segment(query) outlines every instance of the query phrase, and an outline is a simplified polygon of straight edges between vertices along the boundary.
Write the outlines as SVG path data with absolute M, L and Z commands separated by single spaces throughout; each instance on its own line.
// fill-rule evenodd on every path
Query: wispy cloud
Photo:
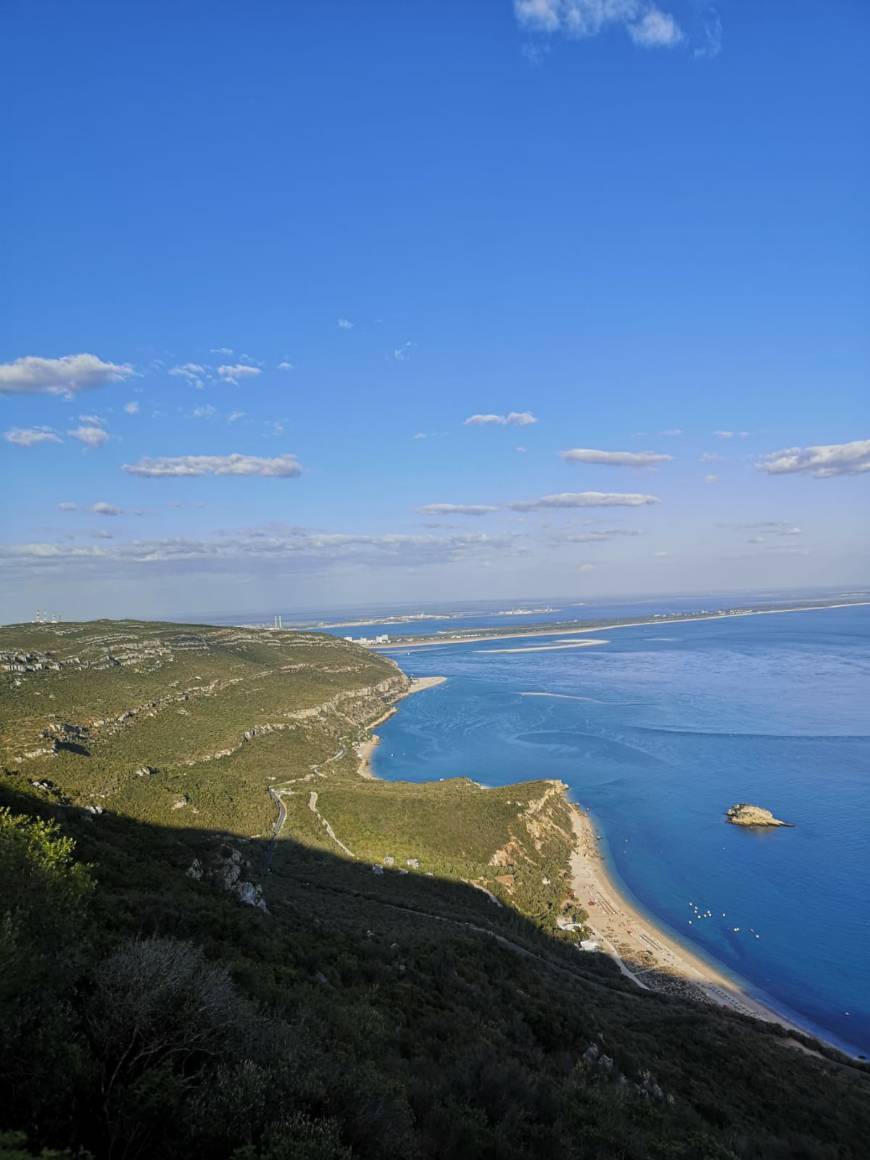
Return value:
M 659 498 L 653 495 L 633 493 L 607 493 L 595 491 L 588 491 L 577 493 L 561 493 L 542 496 L 537 498 L 509 503 L 507 507 L 515 511 L 528 511 L 535 510 L 625 506 L 630 507 L 644 506 L 661 502 Z
M 341 329 L 348 330 L 354 328 L 354 323 L 348 319 L 340 316 L 337 320 L 337 326 Z
M 724 522 L 717 525 L 719 527 L 743 531 L 754 531 L 777 536 L 797 536 L 803 534 L 801 527 L 786 521 L 774 521 L 731 522 Z
M 518 426 L 523 427 L 533 425 L 539 421 L 530 411 L 517 412 L 513 411 L 505 414 L 473 414 L 464 420 L 464 425 L 477 426 Z
M 193 386 L 198 389 L 203 389 L 204 385 L 204 380 L 208 373 L 205 367 L 201 364 L 189 362 L 172 367 L 168 372 L 170 376 L 183 378 Z
M 70 569 L 97 576 L 163 573 L 218 571 L 237 573 L 247 567 L 265 564 L 289 574 L 319 574 L 334 567 L 373 566 L 407 568 L 467 560 L 485 561 L 519 549 L 513 536 L 458 532 L 451 535 L 330 533 L 275 526 L 245 530 L 209 539 L 172 537 L 148 540 L 120 541 L 86 546 L 64 543 L 26 543 L 0 546 L 0 567 L 22 574 L 66 572 Z
M 261 369 L 257 366 L 251 365 L 244 363 L 229 365 L 222 365 L 217 368 L 217 374 L 224 381 L 228 383 L 236 384 L 242 379 L 255 377 L 261 374 Z
M 616 538 L 625 537 L 637 537 L 641 533 L 635 529 L 598 529 L 586 531 L 567 531 L 555 533 L 552 538 L 559 543 L 585 543 L 608 542 Z
M 713 432 L 714 436 L 721 439 L 728 440 L 739 437 L 740 438 L 747 438 L 750 433 L 746 431 L 718 430 Z
M 91 506 L 90 511 L 96 514 L 109 517 L 116 517 L 122 515 L 122 509 L 116 505 L 103 501 L 98 501 Z
M 4 439 L 14 445 L 27 448 L 46 443 L 61 443 L 62 439 L 49 427 L 41 426 L 39 427 L 26 428 L 14 427 L 4 432 Z
M 755 464 L 758 468 L 770 474 L 804 473 L 819 478 L 858 474 L 870 471 L 870 439 L 835 445 L 819 445 L 802 448 L 792 448 L 770 453 Z
M 216 354 L 224 356 L 230 356 L 234 354 L 233 348 L 225 347 L 211 348 L 210 353 Z
M 136 401 L 130 401 L 124 405 L 123 409 L 127 414 L 132 415 L 139 413 L 140 409 L 140 403 Z
M 287 478 L 295 477 L 301 474 L 302 468 L 295 456 L 289 454 L 272 458 L 265 458 L 234 453 L 224 456 L 192 455 L 172 457 L 143 458 L 133 464 L 123 464 L 123 470 L 133 475 L 152 478 L 202 476 L 253 476 Z
M 67 433 L 71 438 L 75 439 L 87 447 L 92 448 L 100 447 L 109 441 L 111 437 L 107 431 L 101 426 L 88 425 L 84 425 L 73 429 L 68 430 Z
M 393 350 L 392 356 L 395 361 L 406 361 L 415 344 L 409 341 L 406 341 L 399 347 Z
M 719 475 L 711 473 L 704 476 L 704 483 L 708 485 L 716 485 L 719 481 Z
M 593 449 L 575 448 L 560 452 L 561 459 L 571 462 L 578 462 L 595 465 L 624 466 L 639 468 L 645 468 L 652 467 L 658 464 L 671 461 L 674 457 L 668 454 L 649 452 L 607 451 Z
M 497 506 L 491 505 L 442 503 L 433 503 L 425 505 L 419 509 L 422 514 L 434 516 L 454 515 L 477 516 L 485 515 L 499 510 Z
M 277 365 L 277 369 L 284 371 L 291 371 L 295 369 L 294 364 L 288 360 L 281 360 Z
M 217 413 L 217 409 L 212 404 L 205 404 L 200 406 L 195 407 L 191 413 L 193 417 L 198 419 L 214 417 Z
M 514 10 L 520 26 L 529 32 L 548 35 L 560 34 L 573 39 L 593 38 L 609 27 L 622 27 L 635 44 L 645 48 L 672 47 L 684 40 L 684 34 L 674 18 L 649 0 L 514 0 Z
M 78 510 L 78 506 L 76 503 L 69 501 L 61 501 L 57 506 L 59 510 L 66 512 L 70 512 Z
M 131 377 L 134 373 L 133 367 L 127 364 L 117 364 L 103 360 L 92 354 L 82 353 L 58 358 L 46 358 L 34 356 L 25 356 L 10 363 L 0 364 L 0 393 L 38 393 L 62 395 L 71 395 L 83 390 L 96 388 Z

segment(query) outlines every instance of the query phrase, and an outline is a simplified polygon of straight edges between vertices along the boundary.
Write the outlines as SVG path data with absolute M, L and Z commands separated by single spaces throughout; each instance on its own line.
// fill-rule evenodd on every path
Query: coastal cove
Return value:
M 413 678 L 446 674 L 448 683 L 408 702 L 377 729 L 381 742 L 369 757 L 377 777 L 422 781 L 463 775 L 490 786 L 536 777 L 562 780 L 595 821 L 605 878 L 640 921 L 648 920 L 645 937 L 683 949 L 734 1006 L 760 1004 L 855 1055 L 870 1050 L 870 995 L 863 964 L 870 959 L 870 907 L 867 858 L 863 844 L 870 813 L 870 753 L 865 710 L 870 669 L 870 614 L 865 606 L 742 619 L 640 625 L 614 635 L 606 648 L 538 651 L 546 639 L 529 638 L 529 649 L 495 656 L 477 643 L 402 650 L 395 657 Z M 737 800 L 760 800 L 797 824 L 794 830 L 759 832 L 726 825 L 724 811 Z M 825 706 L 817 700 L 820 683 L 825 687 Z M 587 907 L 595 929 L 595 905 Z

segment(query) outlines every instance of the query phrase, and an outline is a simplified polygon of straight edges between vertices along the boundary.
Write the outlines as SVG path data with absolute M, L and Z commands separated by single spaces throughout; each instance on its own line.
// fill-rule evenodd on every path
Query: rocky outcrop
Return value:
M 247 878 L 242 878 L 243 872 L 250 872 L 250 865 L 238 849 L 226 843 L 217 852 L 213 859 L 206 866 L 200 858 L 195 858 L 186 872 L 187 876 L 197 881 L 206 880 L 234 895 L 244 904 L 268 911 L 260 886 Z
M 738 803 L 726 810 L 726 819 L 732 824 L 747 827 L 787 827 L 791 828 L 793 824 L 776 818 L 770 811 L 762 807 L 746 803 Z

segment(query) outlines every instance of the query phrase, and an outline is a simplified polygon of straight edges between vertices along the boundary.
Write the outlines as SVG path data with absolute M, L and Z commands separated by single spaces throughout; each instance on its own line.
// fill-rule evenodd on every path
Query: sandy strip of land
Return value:
M 666 625 L 744 617 L 858 607 L 870 605 L 870 601 L 849 601 L 840 603 L 774 609 L 742 610 L 698 616 L 667 618 L 660 617 L 573 629 L 563 627 L 558 629 L 528 628 L 521 632 L 500 632 L 483 635 L 468 635 L 438 639 L 427 638 L 408 641 L 396 640 L 384 645 L 374 646 L 373 651 L 392 651 L 398 649 L 435 647 L 528 637 L 549 636 L 567 637 L 573 635 L 655 625 L 660 628 Z
M 590 640 L 565 642 L 545 645 L 484 649 L 476 650 L 482 653 L 521 653 L 545 651 L 555 651 L 609 644 L 609 641 L 602 639 L 588 639 Z
M 595 939 L 616 961 L 621 971 L 641 987 L 715 1004 L 795 1030 L 800 1028 L 744 991 L 729 977 L 664 933 L 626 899 L 611 878 L 601 853 L 593 821 L 585 812 L 573 806 L 572 814 L 577 846 L 571 864 L 574 894 L 589 916 L 587 924 L 594 933 Z
M 372 759 L 375 750 L 381 739 L 372 731 L 387 720 L 398 710 L 394 704 L 384 714 L 369 725 L 367 738 L 354 747 L 358 758 L 358 773 L 361 777 L 372 780 L 378 779 L 372 768 Z M 399 695 L 398 700 L 444 683 L 448 679 L 443 676 L 430 676 L 411 679 L 409 687 Z

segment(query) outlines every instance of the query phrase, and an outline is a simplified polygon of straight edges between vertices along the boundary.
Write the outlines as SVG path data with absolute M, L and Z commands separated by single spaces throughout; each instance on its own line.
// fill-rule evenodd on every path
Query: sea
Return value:
M 560 638 L 549 635 L 387 651 L 410 676 L 445 675 L 447 682 L 401 702 L 399 711 L 380 727 L 373 768 L 381 778 L 416 781 L 463 776 L 491 787 L 525 779 L 558 778 L 593 816 L 611 874 L 627 896 L 657 924 L 788 1018 L 852 1054 L 870 1057 L 870 606 L 675 621 L 593 631 L 591 647 L 554 649 Z M 803 599 L 870 599 L 866 593 L 817 592 L 637 600 L 448 606 L 386 624 L 384 609 L 307 619 L 339 635 L 397 637 L 486 627 L 551 629 L 558 621 L 648 617 L 752 607 L 759 612 Z M 726 808 L 744 800 L 767 808 L 794 827 L 746 831 L 725 822 Z

